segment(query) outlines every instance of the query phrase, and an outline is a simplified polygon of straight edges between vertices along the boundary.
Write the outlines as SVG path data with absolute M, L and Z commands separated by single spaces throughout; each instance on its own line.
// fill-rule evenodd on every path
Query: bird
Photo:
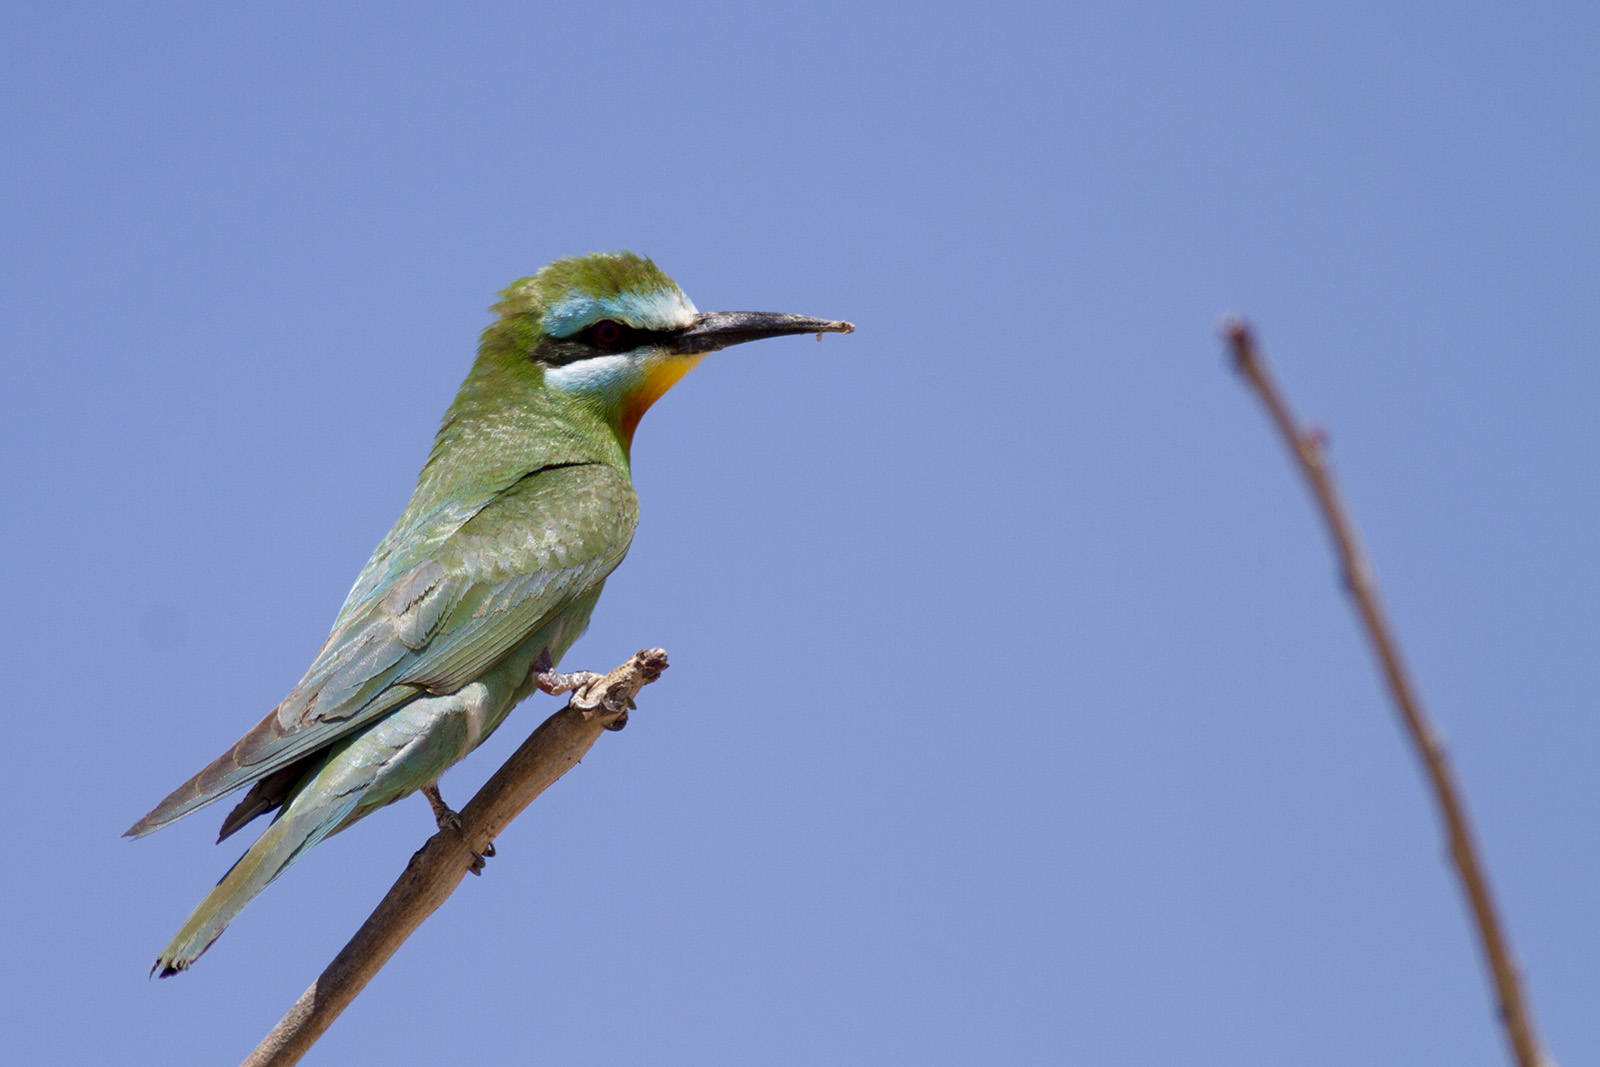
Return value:
M 851 323 L 783 313 L 698 311 L 680 288 L 649 259 L 624 250 L 558 259 L 501 292 L 465 380 L 444 415 L 408 505 L 360 572 L 309 670 L 280 703 L 234 745 L 176 789 L 123 835 L 140 838 L 248 785 L 248 791 L 222 822 L 219 843 L 262 814 L 276 813 L 265 830 L 193 911 L 150 970 L 164 978 L 189 969 L 245 906 L 306 850 L 383 806 L 422 790 L 441 828 L 461 825 L 438 793 L 438 777 L 492 734 L 514 706 L 537 690 L 560 693 L 578 678 L 554 670 L 584 628 L 609 576 L 628 552 L 639 516 L 630 474 L 631 443 L 641 416 L 707 354 L 730 346 L 778 336 L 853 332 Z

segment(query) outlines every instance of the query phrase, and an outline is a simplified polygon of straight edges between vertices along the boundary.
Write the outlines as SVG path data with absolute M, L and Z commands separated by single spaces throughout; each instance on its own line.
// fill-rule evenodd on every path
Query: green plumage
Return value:
M 162 976 L 188 968 L 247 903 L 306 849 L 383 805 L 428 785 L 486 738 L 583 631 L 607 577 L 627 552 L 639 514 L 627 464 L 633 418 L 658 392 L 649 385 L 683 373 L 669 364 L 742 340 L 817 330 L 848 331 L 848 324 L 753 313 L 697 314 L 675 284 L 646 259 L 622 253 L 561 260 L 506 290 L 458 395 L 447 410 L 410 502 L 357 578 L 321 651 L 300 683 L 255 728 L 127 831 L 139 837 L 245 786 L 252 787 L 223 823 L 224 838 L 261 813 L 278 812 L 270 826 L 197 908 L 155 963 Z

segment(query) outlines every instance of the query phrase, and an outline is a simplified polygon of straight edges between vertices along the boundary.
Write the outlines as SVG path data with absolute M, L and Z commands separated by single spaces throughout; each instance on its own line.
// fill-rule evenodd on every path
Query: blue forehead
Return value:
M 626 291 L 606 296 L 596 296 L 584 293 L 572 293 L 555 302 L 544 314 L 543 323 L 547 334 L 559 338 L 570 337 L 596 322 L 606 319 L 615 320 L 637 329 L 654 330 L 678 329 L 689 325 L 696 312 L 694 306 L 676 286 L 644 292 Z

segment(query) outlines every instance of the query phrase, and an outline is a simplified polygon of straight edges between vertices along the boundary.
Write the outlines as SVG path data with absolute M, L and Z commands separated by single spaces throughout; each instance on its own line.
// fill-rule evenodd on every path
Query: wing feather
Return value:
M 626 475 L 604 464 L 561 465 L 527 473 L 462 520 L 459 510 L 451 514 L 447 536 L 421 535 L 432 550 L 399 571 L 394 565 L 402 547 L 386 537 L 363 572 L 329 638 L 301 682 L 268 715 L 231 748 L 179 788 L 127 832 L 140 837 L 235 790 L 281 770 L 387 714 L 421 693 L 450 693 L 471 682 L 611 572 L 626 554 L 637 519 L 637 501 Z M 368 580 L 380 571 L 388 574 L 382 581 Z

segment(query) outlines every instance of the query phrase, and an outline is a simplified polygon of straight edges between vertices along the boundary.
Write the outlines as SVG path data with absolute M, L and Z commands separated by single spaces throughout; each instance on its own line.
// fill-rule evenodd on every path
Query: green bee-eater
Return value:
M 307 849 L 374 810 L 423 788 L 443 823 L 450 817 L 434 785 L 442 773 L 483 741 L 534 688 L 554 688 L 554 666 L 585 627 L 607 577 L 627 553 L 638 516 L 629 463 L 631 439 L 643 413 L 708 352 L 743 342 L 791 334 L 852 331 L 848 323 L 775 313 L 699 313 L 678 287 L 649 260 L 626 252 L 561 259 L 505 290 L 481 339 L 476 360 L 444 418 L 408 506 L 361 571 L 309 671 L 287 697 L 235 745 L 176 790 L 126 833 L 141 837 L 243 786 L 253 787 L 222 823 L 220 841 L 260 814 L 277 811 L 269 827 L 199 905 L 153 966 L 164 977 L 190 967 L 245 905 Z

